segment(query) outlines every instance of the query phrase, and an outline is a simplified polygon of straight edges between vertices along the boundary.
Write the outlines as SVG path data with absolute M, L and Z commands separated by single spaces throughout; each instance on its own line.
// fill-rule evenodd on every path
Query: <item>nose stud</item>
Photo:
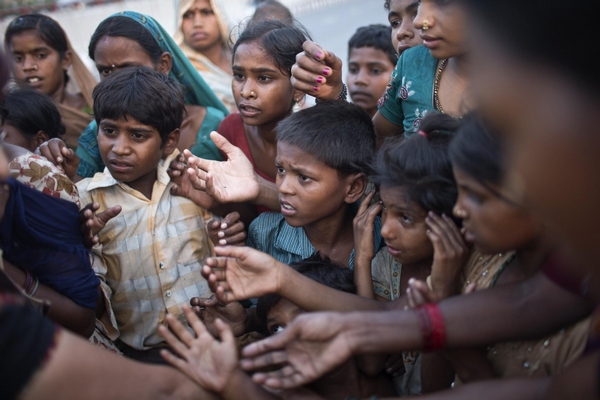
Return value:
M 424 21 L 423 19 L 423 23 L 422 30 L 428 30 L 429 28 L 428 26 L 429 22 L 426 18 Z
M 33 66 L 33 70 L 36 71 L 38 71 L 38 67 L 37 64 Z

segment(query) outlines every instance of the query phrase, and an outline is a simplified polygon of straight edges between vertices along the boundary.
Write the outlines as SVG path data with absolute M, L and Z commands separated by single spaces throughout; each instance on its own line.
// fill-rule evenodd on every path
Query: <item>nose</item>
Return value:
M 278 175 L 276 179 L 276 182 L 278 190 L 280 194 L 291 195 L 295 193 L 292 181 L 293 179 L 287 175 L 283 174 L 284 175 Z
M 22 67 L 23 71 L 33 71 L 37 70 L 37 67 L 35 62 L 33 59 L 33 57 L 27 56 L 24 57 L 23 65 Z
M 360 70 L 354 76 L 354 82 L 356 85 L 363 86 L 369 86 L 369 77 L 368 73 L 367 68 L 360 68 Z
M 254 85 L 247 79 L 246 79 L 241 89 L 240 93 L 242 97 L 243 98 L 247 100 L 252 98 L 256 98 L 257 97 L 257 93 L 254 89 Z
M 203 19 L 200 12 L 195 12 L 194 15 L 194 27 L 203 27 Z
M 112 151 L 115 155 L 119 156 L 126 155 L 130 153 L 130 148 L 126 135 L 119 134 L 113 141 L 112 146 Z
M 387 213 L 385 212 L 383 213 L 382 214 L 382 222 L 381 235 L 384 240 L 389 241 L 394 239 L 392 223 L 391 219 L 387 217 Z
M 404 20 L 401 24 L 401 25 L 396 34 L 396 37 L 399 42 L 403 41 L 405 39 L 411 39 L 415 36 L 414 29 L 414 24 L 411 18 L 408 20 Z
M 421 30 L 425 30 L 429 29 L 433 27 L 435 23 L 435 19 L 433 13 L 428 4 L 420 3 L 417 14 L 414 19 L 413 23 L 415 28 Z M 425 27 L 424 21 L 428 21 L 427 22 Z
M 455 217 L 463 220 L 468 218 L 469 214 L 467 207 L 466 208 L 461 200 L 461 196 L 459 194 L 459 196 L 456 203 L 453 208 L 452 212 Z

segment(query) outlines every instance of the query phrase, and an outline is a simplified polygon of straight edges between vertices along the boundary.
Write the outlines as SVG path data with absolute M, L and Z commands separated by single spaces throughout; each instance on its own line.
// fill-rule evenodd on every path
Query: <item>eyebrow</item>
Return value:
M 147 133 L 152 134 L 153 130 L 141 127 L 134 127 L 129 129 L 130 132 L 143 133 Z M 103 120 L 100 122 L 100 126 L 104 126 L 114 128 L 118 127 L 117 126 L 117 124 L 110 121 Z
M 405 8 L 405 11 L 409 12 L 415 10 L 413 9 L 417 9 L 419 5 L 419 3 L 420 2 L 416 1 L 412 3 Z
M 133 66 L 137 65 L 132 61 L 130 61 L 120 64 L 112 64 L 109 66 L 104 65 L 100 64 L 96 64 L 96 68 L 97 70 L 106 69 L 113 69 L 113 65 L 114 67 L 114 69 L 119 68 L 119 69 Z
M 49 50 L 49 47 L 37 47 L 39 48 L 35 48 L 30 51 L 31 52 L 36 53 L 34 52 L 47 51 Z M 24 52 L 18 51 L 14 51 L 13 49 L 12 53 L 15 54 L 19 54 Z

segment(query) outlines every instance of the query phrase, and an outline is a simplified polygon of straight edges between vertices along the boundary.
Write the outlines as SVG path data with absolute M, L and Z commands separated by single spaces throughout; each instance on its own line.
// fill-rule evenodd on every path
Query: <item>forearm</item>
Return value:
M 85 308 L 78 305 L 67 297 L 40 283 L 35 293 L 34 297 L 42 300 L 48 301 L 50 304 L 47 317 L 56 323 L 70 330 L 87 338 L 93 333 L 95 322 L 95 311 L 92 309 Z M 24 287 L 26 276 L 24 271 L 12 265 L 4 260 L 5 271 L 15 282 Z
M 375 299 L 375 294 L 373 288 L 373 283 L 371 271 L 371 262 L 365 259 L 361 259 L 357 255 L 354 267 L 354 278 L 357 290 L 357 295 L 370 299 Z
M 246 373 L 239 369 L 237 369 L 229 381 L 224 391 L 218 394 L 225 400 L 236 400 L 244 398 L 246 399 L 269 400 L 279 399 L 280 398 L 266 391 L 260 386 L 254 383 L 250 377 Z
M 380 311 L 384 309 L 385 305 L 375 300 L 336 290 L 321 284 L 299 273 L 290 267 L 281 263 L 282 273 L 281 285 L 278 294 L 295 304 L 302 309 L 308 311 L 336 311 L 341 312 L 364 311 Z
M 279 193 L 275 184 L 275 183 L 270 182 L 261 177 L 257 175 L 259 186 L 259 193 L 257 198 L 252 202 L 256 205 L 261 206 L 268 208 L 272 210 L 279 210 L 280 208 Z
M 470 385 L 462 385 L 453 389 L 419 397 L 425 400 L 478 400 L 484 399 L 489 400 L 503 400 L 507 399 L 516 400 L 539 400 L 544 399 L 550 383 L 550 378 L 526 378 L 522 379 L 508 379 L 487 381 L 469 384 Z

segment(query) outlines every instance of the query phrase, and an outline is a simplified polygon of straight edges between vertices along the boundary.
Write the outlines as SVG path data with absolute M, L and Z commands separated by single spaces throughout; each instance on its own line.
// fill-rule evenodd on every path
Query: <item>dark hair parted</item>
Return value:
M 328 287 L 341 291 L 354 294 L 356 293 L 356 286 L 354 283 L 354 276 L 353 271 L 349 269 L 337 264 L 325 256 L 321 256 L 319 252 L 301 261 L 293 263 L 289 266 L 301 274 L 311 279 Z M 268 294 L 258 299 L 257 307 L 256 311 L 258 319 L 264 332 L 267 332 L 267 318 L 269 311 L 283 298 L 275 294 Z
M 163 53 L 163 51 L 148 29 L 147 29 L 139 23 L 132 19 L 124 16 L 114 16 L 106 19 L 100 23 L 91 37 L 88 49 L 89 58 L 95 60 L 94 53 L 98 42 L 105 36 L 112 37 L 122 37 L 133 40 L 138 43 L 143 50 L 150 58 L 154 63 L 158 63 Z
M 115 120 L 125 117 L 130 116 L 144 124 L 156 128 L 160 134 L 164 145 L 169 133 L 181 127 L 185 110 L 183 91 L 182 86 L 166 75 L 145 66 L 127 67 L 110 75 L 96 86 L 93 92 L 94 107 L 94 116 L 98 126 L 103 119 Z
M 24 88 L 17 88 L 9 91 L 0 105 L 0 119 L 3 124 L 9 124 L 13 126 L 20 132 L 25 135 L 34 136 L 40 131 L 45 132 L 49 138 L 55 138 L 65 134 L 65 127 L 61 121 L 61 117 L 57 108 L 49 97 L 32 89 Z
M 392 30 L 390 26 L 386 26 L 382 24 L 374 24 L 358 28 L 354 35 L 350 38 L 348 45 L 348 53 L 350 53 L 352 49 L 356 49 L 366 47 L 371 47 L 385 52 L 393 66 L 397 64 L 398 58 L 391 39 Z
M 69 50 L 67 37 L 63 29 L 56 21 L 49 17 L 38 13 L 22 15 L 13 20 L 6 29 L 4 41 L 6 49 L 10 49 L 10 43 L 13 37 L 27 31 L 33 31 L 39 36 L 41 40 L 54 50 L 59 53 L 61 60 Z M 69 80 L 67 72 L 65 70 L 64 74 L 65 86 Z
M 329 167 L 337 170 L 342 178 L 351 174 L 360 173 L 371 174 L 371 165 L 375 152 L 375 133 L 371 118 L 365 111 L 356 105 L 342 101 L 329 101 L 297 112 L 280 122 L 277 127 L 277 140 L 298 147 Z
M 487 183 L 500 184 L 503 178 L 502 167 L 502 154 L 501 143 L 497 135 L 488 129 L 480 118 L 474 115 L 469 115 L 464 121 L 450 147 L 449 152 L 452 164 L 479 182 L 483 184 Z
M 240 45 L 255 42 L 259 45 L 283 74 L 291 76 L 291 69 L 296 61 L 296 55 L 303 51 L 303 43 L 311 38 L 304 28 L 282 22 L 278 20 L 259 20 L 248 24 L 235 43 L 233 47 L 233 56 L 234 60 L 237 49 Z
M 423 134 L 415 134 L 409 138 L 395 137 L 388 139 L 380 150 L 376 159 L 375 166 L 374 182 L 380 186 L 393 187 L 400 187 L 404 189 L 409 201 L 413 201 L 428 212 L 432 211 L 439 215 L 444 214 L 452 217 L 452 210 L 457 199 L 457 190 L 449 155 L 449 145 L 460 125 L 459 121 L 443 114 L 431 112 L 421 121 L 420 130 Z

